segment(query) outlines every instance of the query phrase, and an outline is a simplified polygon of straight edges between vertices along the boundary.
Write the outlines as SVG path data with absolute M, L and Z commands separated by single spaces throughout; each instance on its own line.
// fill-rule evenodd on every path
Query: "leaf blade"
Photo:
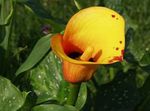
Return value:
M 67 105 L 66 106 L 62 106 L 53 104 L 48 104 L 50 105 L 42 105 L 36 106 L 31 110 L 34 111 L 78 111 L 75 107 Z
M 86 103 L 87 95 L 87 90 L 86 83 L 82 83 L 80 89 L 77 100 L 75 106 L 78 110 L 81 110 L 85 104 Z
M 0 85 L 1 83 L 0 88 L 0 93 L 1 91 L 0 98 L 0 104 L 1 108 L 0 106 L 0 111 L 15 111 L 19 109 L 24 103 L 26 98 L 27 93 L 26 92 L 22 92 L 22 93 L 7 79 L 1 76 L 0 77 Z
M 41 38 L 36 44 L 33 49 L 26 61 L 22 64 L 16 72 L 17 77 L 20 73 L 21 73 L 32 68 L 33 67 L 37 64 L 48 51 L 50 48 L 50 36 L 52 35 L 48 34 L 50 35 L 46 35 L 46 36 Z

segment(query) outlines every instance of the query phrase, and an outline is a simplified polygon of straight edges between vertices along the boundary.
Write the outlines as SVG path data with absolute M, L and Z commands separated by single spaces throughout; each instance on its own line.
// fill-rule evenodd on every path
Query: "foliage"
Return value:
M 68 0 L 0 0 L 0 93 L 0 111 L 67 111 L 80 111 L 78 110 L 87 111 L 149 111 L 150 109 L 150 57 L 150 13 L 149 9 L 150 1 L 148 0 L 139 1 L 135 0 L 72 0 L 68 2 Z M 56 57 L 52 52 L 50 46 L 50 38 L 53 34 L 62 32 L 64 29 L 67 22 L 71 16 L 79 10 L 90 6 L 105 6 L 117 11 L 122 15 L 123 15 L 126 21 L 126 47 L 124 61 L 121 63 L 117 63 L 113 65 L 101 65 L 95 73 L 94 77 L 90 81 L 81 84 L 77 100 L 74 106 L 66 105 L 69 93 L 69 84 L 62 78 L 61 64 L 61 60 Z

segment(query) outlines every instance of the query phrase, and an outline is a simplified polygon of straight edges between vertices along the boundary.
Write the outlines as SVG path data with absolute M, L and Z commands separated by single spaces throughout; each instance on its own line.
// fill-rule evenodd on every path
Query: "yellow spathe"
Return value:
M 64 76 L 67 81 L 74 82 L 78 82 L 87 80 L 91 78 L 94 71 L 96 70 L 97 64 L 109 64 L 121 61 L 123 60 L 123 56 L 125 44 L 125 23 L 123 17 L 116 12 L 110 9 L 103 7 L 91 7 L 82 10 L 75 14 L 69 21 L 67 25 L 65 30 L 64 35 L 62 35 L 58 34 L 53 36 L 51 40 L 51 45 L 53 50 L 63 61 L 63 68 Z

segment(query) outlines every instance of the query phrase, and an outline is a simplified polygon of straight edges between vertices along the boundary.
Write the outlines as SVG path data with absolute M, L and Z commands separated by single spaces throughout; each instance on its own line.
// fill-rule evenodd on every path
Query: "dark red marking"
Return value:
M 121 44 L 122 44 L 122 41 L 118 42 Z
M 112 14 L 113 19 L 114 17 L 116 16 Z
M 121 50 L 122 57 L 124 54 L 124 50 Z
M 117 50 L 119 50 L 118 46 L 116 49 Z
M 123 60 L 124 50 L 121 50 L 121 56 L 114 56 L 113 59 L 109 60 L 109 63 L 113 63 L 114 61 L 118 61 L 122 62 Z
M 119 62 L 123 61 L 123 56 L 122 55 L 120 56 L 114 56 L 113 59 L 109 60 L 109 63 L 111 63 L 115 61 L 121 61 Z
M 109 60 L 109 63 L 113 63 L 113 60 Z
M 68 55 L 70 55 L 72 53 L 77 52 L 82 53 L 82 49 L 81 51 L 79 47 L 74 45 L 71 43 L 67 41 L 62 41 L 62 45 L 65 53 Z
M 113 58 L 113 60 L 117 60 L 121 62 L 122 60 L 123 62 L 123 56 L 116 56 Z

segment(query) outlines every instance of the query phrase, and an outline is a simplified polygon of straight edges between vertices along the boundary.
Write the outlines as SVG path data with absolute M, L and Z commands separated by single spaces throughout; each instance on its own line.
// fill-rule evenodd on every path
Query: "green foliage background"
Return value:
M 150 35 L 150 12 L 149 8 L 150 4 L 150 0 L 0 0 L 0 111 L 80 111 L 150 111 Z M 111 65 L 101 65 L 91 80 L 85 83 L 82 83 L 75 106 L 66 105 L 66 100 L 68 99 L 69 87 L 67 82 L 63 80 L 61 68 L 61 61 L 51 52 L 50 43 L 50 38 L 52 34 L 63 32 L 66 24 L 70 17 L 82 8 L 90 7 L 91 6 L 104 6 L 112 9 L 124 16 L 126 23 L 126 47 L 124 60 L 122 63 L 118 63 Z

